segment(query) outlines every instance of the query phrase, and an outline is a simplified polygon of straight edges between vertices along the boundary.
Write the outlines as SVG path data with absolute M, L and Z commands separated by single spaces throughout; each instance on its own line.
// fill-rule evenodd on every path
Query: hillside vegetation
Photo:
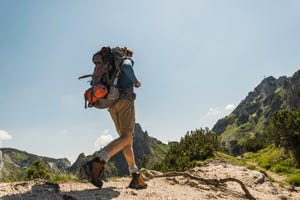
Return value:
M 26 152 L 11 148 L 0 148 L 0 181 L 10 181 L 31 180 L 27 176 L 27 170 L 32 167 L 38 162 L 42 163 L 48 171 L 52 174 L 60 174 L 65 173 L 66 169 L 70 166 L 70 162 L 66 158 L 60 159 L 55 159 L 47 157 L 40 156 L 32 154 Z
M 296 186 L 300 186 L 300 123 L 300 110 L 281 110 L 275 112 L 273 116 L 269 125 L 264 133 L 265 138 L 262 139 L 267 147 L 261 150 L 256 153 L 246 153 L 245 157 L 255 162 L 266 169 L 270 169 L 271 171 L 285 175 L 288 177 L 287 181 L 291 184 Z
M 241 155 L 246 152 L 251 151 L 256 151 L 264 147 L 265 142 L 262 139 L 266 136 L 262 136 L 271 122 L 271 118 L 276 111 L 298 109 L 300 108 L 300 69 L 291 77 L 282 76 L 277 79 L 271 76 L 264 79 L 254 90 L 250 92 L 245 99 L 241 101 L 241 102 L 230 115 L 226 116 L 218 121 L 214 126 L 212 130 L 221 137 L 221 143 L 225 152 L 232 155 Z M 255 148 L 254 144 L 257 145 Z

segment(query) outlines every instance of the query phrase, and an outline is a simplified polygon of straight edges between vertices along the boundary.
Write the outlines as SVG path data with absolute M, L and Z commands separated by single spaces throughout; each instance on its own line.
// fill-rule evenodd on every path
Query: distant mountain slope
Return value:
M 224 145 L 228 153 L 235 155 L 243 153 L 243 150 L 239 146 L 239 142 L 243 139 L 262 133 L 270 121 L 272 114 L 279 109 L 285 109 L 300 108 L 300 69 L 291 77 L 282 76 L 277 79 L 271 76 L 266 78 L 252 91 L 248 95 L 236 108 L 231 114 L 217 121 L 212 130 L 221 136 Z
M 80 168 L 82 164 L 92 157 L 92 155 L 86 156 L 83 153 L 79 155 L 77 159 L 72 166 L 69 160 L 65 158 L 60 159 L 56 159 L 42 156 L 40 156 L 23 151 L 11 148 L 0 148 L 0 181 L 9 178 L 14 177 L 16 180 L 21 177 L 24 173 L 25 168 L 32 165 L 37 159 L 41 159 L 53 172 L 57 172 L 65 170 L 69 171 L 75 174 L 80 174 Z M 144 165 L 150 166 L 162 160 L 166 154 L 169 146 L 154 138 L 148 135 L 147 131 L 143 131 L 141 126 L 138 124 L 136 124 L 134 134 L 134 141 L 133 145 L 136 162 L 139 167 L 146 166 Z M 122 176 L 128 174 L 128 170 L 127 163 L 124 157 L 122 152 L 120 152 L 112 157 L 109 162 L 106 166 L 106 178 L 115 175 Z M 97 152 L 93 153 L 96 154 Z
M 166 154 L 168 149 L 168 145 L 164 144 L 160 141 L 148 135 L 147 131 L 143 131 L 141 126 L 138 124 L 136 124 L 134 132 L 134 137 L 133 146 L 135 158 L 137 165 L 141 167 L 146 164 L 146 165 L 150 165 L 162 160 Z M 122 176 L 128 174 L 128 168 L 127 163 L 124 156 L 122 152 L 119 153 L 112 157 L 106 166 L 106 176 L 109 177 L 115 175 Z M 75 174 L 80 174 L 80 168 L 83 163 L 92 158 L 92 155 L 85 156 L 82 152 L 74 163 L 68 170 Z M 95 151 L 94 155 L 98 153 Z
M 60 159 L 56 159 L 47 157 L 40 156 L 32 154 L 26 152 L 11 148 L 0 148 L 0 180 L 6 177 L 11 175 L 15 175 L 22 172 L 23 169 L 33 164 L 35 160 L 39 159 L 43 160 L 48 167 L 54 172 L 67 169 L 71 164 L 69 160 L 65 158 Z

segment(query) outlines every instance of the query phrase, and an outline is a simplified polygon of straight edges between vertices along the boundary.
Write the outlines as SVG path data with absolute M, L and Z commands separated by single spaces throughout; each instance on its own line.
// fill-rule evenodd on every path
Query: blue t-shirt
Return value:
M 133 69 L 134 61 L 132 58 L 128 57 L 123 61 L 122 68 L 121 66 L 122 70 L 121 73 L 119 77 L 119 88 L 122 90 L 131 90 L 133 93 L 134 89 L 134 84 L 137 83 L 138 83 L 138 81 L 134 73 Z

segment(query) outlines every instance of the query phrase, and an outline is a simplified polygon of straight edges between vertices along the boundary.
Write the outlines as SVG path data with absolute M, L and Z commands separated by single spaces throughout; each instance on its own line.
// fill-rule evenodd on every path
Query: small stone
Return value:
M 173 177 L 166 177 L 165 179 L 169 181 L 173 181 Z
M 172 181 L 177 184 L 179 184 L 179 180 L 180 181 L 177 177 L 173 177 Z
M 189 185 L 193 187 L 196 187 L 200 184 L 195 180 L 190 180 L 189 183 Z
M 163 173 L 158 171 L 152 170 L 149 171 L 155 176 L 159 176 L 163 175 Z
M 211 187 L 206 185 L 202 185 L 198 184 L 197 187 L 198 188 L 202 190 L 210 191 L 211 189 Z
M 249 170 L 245 167 L 242 167 L 241 170 L 243 171 L 247 171 Z
M 175 185 L 175 183 L 171 181 L 172 182 L 168 182 L 172 185 Z
M 284 191 L 282 192 L 284 196 L 291 196 L 291 193 L 287 191 Z
M 256 184 L 261 184 L 265 182 L 265 175 L 261 173 L 257 173 L 255 174 L 254 174 L 253 178 L 254 180 L 252 181 Z
M 278 198 L 281 200 L 287 200 L 289 198 L 282 194 L 277 196 L 279 197 Z
M 146 170 L 144 174 L 146 178 L 147 177 L 149 179 L 155 178 L 154 177 L 154 175 L 151 171 L 147 170 Z
M 149 181 L 150 180 L 147 176 L 143 176 L 144 181 Z
M 210 193 L 205 195 L 207 196 L 206 197 L 209 199 L 217 199 L 215 195 Z
M 133 195 L 138 195 L 138 193 L 137 192 L 132 190 L 131 192 L 130 190 L 130 194 Z
M 191 173 L 195 173 L 199 171 L 202 171 L 200 167 L 195 167 L 192 169 L 188 171 Z

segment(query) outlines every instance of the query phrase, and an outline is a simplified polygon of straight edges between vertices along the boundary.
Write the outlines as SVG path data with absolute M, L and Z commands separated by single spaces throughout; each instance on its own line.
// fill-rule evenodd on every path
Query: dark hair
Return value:
M 133 51 L 130 49 L 126 47 L 123 48 L 123 49 L 126 55 L 127 56 L 132 57 L 133 55 Z

